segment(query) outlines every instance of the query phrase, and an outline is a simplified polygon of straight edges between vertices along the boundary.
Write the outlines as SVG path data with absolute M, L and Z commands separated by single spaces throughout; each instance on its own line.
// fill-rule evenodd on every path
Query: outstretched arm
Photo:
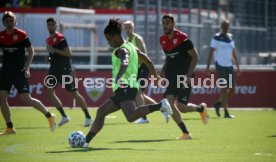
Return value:
M 137 49 L 138 56 L 140 61 L 145 64 L 148 68 L 151 74 L 155 76 L 159 81 L 160 77 L 157 72 L 156 69 L 155 69 L 153 64 L 151 60 L 143 53 L 139 50 Z

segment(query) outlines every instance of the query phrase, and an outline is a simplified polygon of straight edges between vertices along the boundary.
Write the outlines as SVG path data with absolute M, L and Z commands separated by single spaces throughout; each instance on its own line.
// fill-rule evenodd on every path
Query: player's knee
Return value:
M 21 94 L 23 95 L 20 95 L 21 100 L 26 104 L 28 104 L 32 102 L 32 100 L 31 96 L 26 94 Z
M 132 116 L 126 116 L 127 121 L 130 122 L 130 123 L 135 121 L 137 119 Z
M 187 109 L 187 105 L 182 103 L 177 102 L 176 105 L 178 109 L 181 113 L 187 113 L 188 112 Z
M 49 89 L 46 90 L 46 95 L 49 96 L 49 97 L 54 95 L 54 91 L 53 91 Z
M 103 118 L 107 115 L 106 114 L 100 107 L 97 111 L 96 116 L 99 118 Z

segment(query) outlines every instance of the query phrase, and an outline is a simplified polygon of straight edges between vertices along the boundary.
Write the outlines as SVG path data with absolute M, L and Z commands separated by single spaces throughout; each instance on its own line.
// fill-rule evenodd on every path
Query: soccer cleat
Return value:
M 85 127 L 89 127 L 91 125 L 92 121 L 92 119 L 90 118 L 86 118 L 85 122 L 83 126 Z
M 65 116 L 67 117 L 62 116 L 62 118 L 58 125 L 59 126 L 61 126 L 69 122 L 70 121 L 70 117 Z
M 16 132 L 15 128 L 7 128 L 4 132 L 0 133 L 0 135 L 5 135 L 16 134 Z
M 203 124 L 207 125 L 209 117 L 208 114 L 207 104 L 203 103 L 199 104 L 202 106 L 203 106 L 203 110 L 204 111 L 200 112 L 200 114 Z
M 89 143 L 84 143 L 83 148 L 88 148 L 89 147 Z
M 224 118 L 234 119 L 236 117 L 234 115 L 226 114 L 225 114 Z
M 167 99 L 163 99 L 161 102 L 161 106 L 160 110 L 163 114 L 165 116 L 166 122 L 167 124 L 169 121 L 169 120 L 171 113 L 171 107 Z
M 148 120 L 143 118 L 140 118 L 133 123 L 138 124 L 145 124 L 150 122 Z
M 56 117 L 55 114 L 51 113 L 51 117 L 49 118 L 48 119 L 50 127 L 50 130 L 53 132 L 56 128 L 56 120 L 55 122 Z
M 215 110 L 217 116 L 220 117 L 220 111 L 219 111 L 221 103 L 219 102 L 221 101 L 215 101 L 217 102 L 213 103 L 213 106 Z
M 192 139 L 192 134 L 191 133 L 187 134 L 188 133 L 184 133 L 179 137 L 175 139 L 180 140 L 188 140 Z

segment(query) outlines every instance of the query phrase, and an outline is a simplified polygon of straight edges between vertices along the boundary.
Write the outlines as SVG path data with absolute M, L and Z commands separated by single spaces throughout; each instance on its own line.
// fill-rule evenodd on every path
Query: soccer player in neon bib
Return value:
M 121 22 L 117 19 L 110 19 L 109 23 L 106 27 L 104 31 L 105 36 L 110 46 L 114 48 L 112 55 L 112 86 L 114 95 L 101 105 L 97 111 L 96 117 L 93 123 L 91 128 L 86 137 L 86 142 L 83 147 L 88 147 L 89 143 L 103 127 L 105 118 L 108 114 L 112 113 L 121 109 L 123 112 L 128 122 L 132 122 L 150 113 L 160 110 L 165 117 L 166 121 L 168 121 L 171 111 L 170 105 L 166 99 L 164 99 L 159 103 L 155 104 L 136 107 L 135 99 L 139 86 L 136 79 L 138 71 L 138 60 L 146 64 L 152 74 L 159 80 L 160 78 L 155 69 L 152 63 L 149 58 L 137 49 L 132 43 L 125 41 L 121 33 Z

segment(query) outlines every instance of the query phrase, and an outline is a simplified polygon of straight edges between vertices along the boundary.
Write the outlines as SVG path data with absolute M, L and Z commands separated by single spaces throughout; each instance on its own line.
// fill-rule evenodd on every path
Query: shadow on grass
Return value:
M 55 151 L 47 151 L 46 153 L 56 154 L 57 153 L 61 153 L 76 152 L 83 152 L 96 151 L 100 151 L 115 150 L 126 150 L 130 151 L 133 150 L 137 151 L 135 150 L 149 151 L 154 149 L 141 149 L 125 148 L 76 148 L 74 149 L 67 150 Z
M 48 128 L 50 127 L 16 127 L 16 129 L 43 129 Z
M 114 143 L 139 143 L 154 142 L 162 142 L 171 141 L 175 141 L 175 139 L 158 139 L 156 140 L 133 140 L 119 141 L 111 142 Z
M 201 118 L 182 118 L 182 120 L 185 120 L 183 121 L 188 120 L 201 120 Z M 209 117 L 209 119 L 213 120 L 214 119 L 221 119 L 218 117 Z
M 276 138 L 276 135 L 271 135 L 266 137 L 271 137 L 274 138 L 272 137 Z

